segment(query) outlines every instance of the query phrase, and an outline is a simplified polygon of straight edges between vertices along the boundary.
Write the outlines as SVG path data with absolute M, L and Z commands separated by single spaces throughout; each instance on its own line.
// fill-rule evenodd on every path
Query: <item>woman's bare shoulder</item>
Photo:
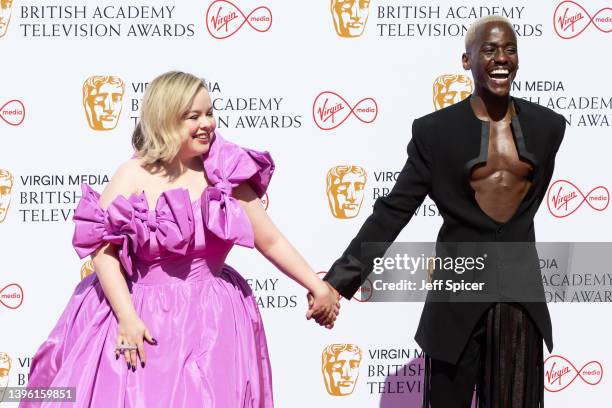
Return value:
M 137 158 L 132 158 L 122 163 L 117 169 L 102 193 L 100 199 L 101 208 L 105 208 L 119 196 L 123 196 L 127 198 L 133 194 L 139 194 L 142 190 L 140 187 L 143 183 L 148 173 L 142 165 L 141 159 Z

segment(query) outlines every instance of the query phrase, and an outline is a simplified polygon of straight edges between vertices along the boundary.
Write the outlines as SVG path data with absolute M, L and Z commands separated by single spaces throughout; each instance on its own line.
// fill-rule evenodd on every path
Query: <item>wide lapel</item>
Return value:
M 528 151 L 526 145 L 526 138 L 531 138 L 535 136 L 524 132 L 523 126 L 521 126 L 521 120 L 525 121 L 525 115 L 521 115 L 522 108 L 521 103 L 523 103 L 512 96 L 512 101 L 514 104 L 517 114 L 512 119 L 512 129 L 518 154 L 521 159 L 530 163 L 533 167 L 535 172 L 539 166 L 535 155 Z M 530 128 L 526 127 L 524 128 L 528 130 Z

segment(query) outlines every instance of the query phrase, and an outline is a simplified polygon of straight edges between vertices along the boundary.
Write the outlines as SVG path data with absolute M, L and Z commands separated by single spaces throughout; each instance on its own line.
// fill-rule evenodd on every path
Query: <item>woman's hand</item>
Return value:
M 142 320 L 136 314 L 132 314 L 118 320 L 118 331 L 115 354 L 117 359 L 122 352 L 128 367 L 135 371 L 137 362 L 137 351 L 140 358 L 142 367 L 144 368 L 146 359 L 145 355 L 143 338 L 153 345 L 158 343 L 152 336 Z M 136 345 L 138 349 L 128 350 L 123 350 L 117 349 L 122 345 Z
M 333 328 L 336 319 L 339 313 L 340 306 L 337 293 L 329 283 L 321 281 L 314 290 L 307 295 L 308 299 L 309 308 L 307 312 L 306 317 L 309 321 L 313 316 L 318 324 L 324 326 L 329 329 Z

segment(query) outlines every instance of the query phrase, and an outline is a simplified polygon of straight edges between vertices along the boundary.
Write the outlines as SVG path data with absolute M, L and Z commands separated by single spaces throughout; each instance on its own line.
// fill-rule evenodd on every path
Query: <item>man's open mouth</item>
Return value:
M 509 78 L 510 74 L 510 70 L 506 68 L 496 68 L 494 69 L 488 73 L 490 78 L 497 80 L 505 80 Z

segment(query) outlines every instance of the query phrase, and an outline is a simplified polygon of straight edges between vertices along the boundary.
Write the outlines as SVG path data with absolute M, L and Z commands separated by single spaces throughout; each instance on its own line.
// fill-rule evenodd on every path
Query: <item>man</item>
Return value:
M 326 191 L 331 212 L 335 218 L 348 219 L 356 217 L 360 210 L 364 195 L 364 188 L 366 181 L 366 172 L 362 167 L 356 166 L 337 166 L 332 168 L 328 171 L 326 183 Z
M 331 11 L 335 29 L 339 36 L 348 38 L 353 37 L 358 37 L 363 34 L 369 14 L 370 0 L 331 0 Z
M 125 86 L 123 82 L 119 77 L 113 76 L 94 76 L 87 79 L 83 86 L 83 103 L 85 110 L 88 123 L 91 129 L 96 130 L 111 130 L 115 128 L 118 122 L 122 107 L 122 102 Z
M 412 138 L 408 146 L 408 159 L 389 195 L 376 201 L 373 213 L 365 222 L 342 256 L 333 265 L 324 279 L 347 299 L 351 298 L 370 271 L 373 258 L 384 255 L 378 250 L 362 249 L 362 242 L 392 242 L 428 194 L 437 205 L 444 220 L 438 236 L 438 243 L 532 243 L 535 239 L 533 219 L 546 191 L 553 173 L 555 157 L 565 131 L 565 118 L 548 109 L 523 100 L 510 97 L 509 92 L 518 68 L 517 38 L 510 22 L 498 16 L 489 16 L 478 20 L 468 29 L 465 41 L 466 49 L 462 59 L 464 69 L 471 70 L 475 85 L 475 93 L 463 101 L 415 120 L 412 129 Z M 424 408 L 470 408 L 475 386 L 481 407 L 534 408 L 543 405 L 543 362 L 542 337 L 552 351 L 552 327 L 545 301 L 512 303 L 490 302 L 469 302 L 453 303 L 432 301 L 429 291 L 415 338 L 425 353 Z M 516 256 L 512 260 L 522 267 L 504 265 L 506 253 L 499 251 L 495 262 L 489 264 L 490 272 L 533 288 L 544 297 L 539 270 L 530 269 L 538 253 L 529 253 L 529 257 Z

